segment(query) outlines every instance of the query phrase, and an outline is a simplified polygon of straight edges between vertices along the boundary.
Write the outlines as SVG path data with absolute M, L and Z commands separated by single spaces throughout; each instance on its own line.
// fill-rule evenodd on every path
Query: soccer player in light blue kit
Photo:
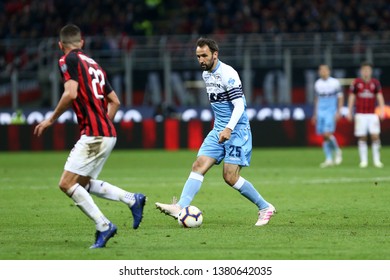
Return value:
M 197 42 L 196 55 L 203 72 L 202 76 L 205 82 L 208 95 L 215 116 L 214 126 L 202 143 L 196 159 L 192 166 L 192 170 L 183 188 L 180 200 L 171 204 L 156 203 L 156 207 L 164 213 L 177 219 L 182 208 L 189 206 L 201 187 L 205 175 L 212 166 L 221 163 L 224 159 L 223 170 L 223 177 L 226 183 L 238 191 L 258 207 L 258 219 L 255 226 L 265 226 L 276 211 L 273 205 L 267 202 L 259 193 L 250 182 L 239 175 L 242 167 L 249 166 L 252 152 L 252 138 L 249 121 L 246 112 L 246 102 L 238 73 L 230 66 L 222 62 L 218 58 L 219 47 L 214 40 L 206 38 L 200 38 Z
M 340 84 L 338 80 L 330 76 L 330 70 L 327 64 L 320 65 L 318 70 L 320 78 L 316 82 L 314 86 L 316 94 L 313 117 L 313 121 L 316 125 L 317 134 L 322 135 L 323 139 L 323 149 L 325 156 L 325 161 L 319 165 L 323 168 L 342 163 L 342 153 L 337 141 L 333 134 L 336 127 L 336 122 L 341 116 L 340 112 L 343 105 L 343 93 Z

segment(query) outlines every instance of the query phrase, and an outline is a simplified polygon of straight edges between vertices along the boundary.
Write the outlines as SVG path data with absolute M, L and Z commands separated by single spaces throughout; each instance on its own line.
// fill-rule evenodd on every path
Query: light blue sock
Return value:
M 269 204 L 259 193 L 250 182 L 246 180 L 242 177 L 240 177 L 233 187 L 234 188 L 238 190 L 241 194 L 242 195 L 252 202 L 257 206 L 259 210 L 266 208 L 270 205 Z
M 183 208 L 190 205 L 190 204 L 200 189 L 204 178 L 204 176 L 200 174 L 193 172 L 191 172 L 183 188 L 182 193 L 180 199 L 177 204 Z
M 337 140 L 334 135 L 331 135 L 329 138 L 329 142 L 330 140 L 332 150 L 335 151 L 339 150 L 339 146 Z
M 332 154 L 331 141 L 327 140 L 323 142 L 323 150 L 327 161 L 328 160 L 332 160 Z

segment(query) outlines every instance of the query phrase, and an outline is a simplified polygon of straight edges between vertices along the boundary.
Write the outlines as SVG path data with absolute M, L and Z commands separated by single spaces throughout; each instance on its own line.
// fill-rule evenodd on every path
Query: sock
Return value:
M 90 180 L 89 186 L 87 186 L 87 191 L 88 189 L 89 193 L 93 194 L 99 197 L 115 201 L 120 201 L 124 203 L 129 205 L 129 207 L 133 206 L 135 202 L 134 193 L 131 193 L 124 190 L 109 183 L 99 180 Z
M 245 180 L 244 178 L 240 176 L 239 180 L 233 185 L 233 188 L 237 190 L 245 197 L 252 202 L 257 206 L 259 210 L 269 207 L 269 203 L 266 201 L 264 199 L 249 181 Z
M 183 188 L 181 196 L 179 202 L 177 203 L 179 206 L 183 208 L 190 205 L 191 202 L 200 189 L 204 178 L 204 176 L 195 172 L 191 172 Z
M 327 140 L 323 142 L 323 149 L 325 156 L 326 160 L 328 161 L 332 161 L 332 154 L 331 141 L 329 140 Z
M 358 140 L 358 147 L 360 159 L 360 162 L 368 162 L 368 153 L 367 142 L 363 140 Z
M 372 143 L 372 149 L 373 159 L 374 163 L 379 162 L 380 162 L 380 153 L 381 141 L 379 140 L 374 140 Z
M 75 203 L 88 217 L 94 221 L 96 225 L 96 229 L 99 231 L 104 231 L 109 229 L 109 225 L 110 221 L 106 218 L 94 202 L 92 198 L 88 192 L 79 184 L 76 184 L 70 188 L 67 192 L 69 196 Z
M 332 135 L 329 137 L 330 145 L 332 150 L 335 151 L 339 150 L 339 146 L 337 140 L 334 135 Z

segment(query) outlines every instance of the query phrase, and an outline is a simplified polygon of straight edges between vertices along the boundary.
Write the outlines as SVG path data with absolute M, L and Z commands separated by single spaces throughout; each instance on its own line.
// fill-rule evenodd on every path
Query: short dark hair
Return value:
M 361 67 L 369 66 L 369 67 L 373 68 L 373 64 L 370 62 L 366 61 L 362 63 L 361 62 Z
M 81 41 L 81 31 L 79 27 L 73 24 L 67 24 L 69 25 L 65 25 L 60 31 L 60 39 L 61 43 L 66 44 L 70 44 L 77 43 Z
M 205 38 L 202 37 L 197 40 L 197 47 L 202 47 L 206 45 L 207 45 L 212 53 L 216 52 L 217 51 L 218 53 L 219 49 L 218 44 L 213 39 Z
M 330 71 L 330 66 L 329 65 L 325 63 L 320 63 L 322 64 L 319 64 L 318 68 L 323 67 L 327 67 Z

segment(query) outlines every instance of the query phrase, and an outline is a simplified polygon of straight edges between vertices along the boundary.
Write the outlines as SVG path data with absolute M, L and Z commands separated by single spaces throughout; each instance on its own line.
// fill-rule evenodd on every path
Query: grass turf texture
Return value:
M 143 222 L 138 230 L 133 230 L 131 214 L 124 204 L 93 197 L 101 209 L 118 227 L 118 235 L 109 241 L 105 249 L 91 250 L 87 248 L 94 242 L 94 225 L 57 187 L 68 152 L 0 153 L 0 259 L 55 259 L 116 259 L 137 260 L 158 259 L 164 260 L 181 259 L 267 259 L 271 260 L 330 259 L 360 259 L 367 260 L 390 259 L 389 205 L 390 189 L 389 161 L 390 148 L 384 147 L 381 154 L 386 167 L 380 170 L 370 166 L 366 169 L 358 169 L 357 148 L 344 148 L 344 163 L 340 166 L 324 169 L 318 168 L 323 156 L 320 148 L 281 149 L 254 149 L 251 167 L 243 169 L 242 176 L 251 181 L 264 197 L 275 205 L 278 212 L 265 227 L 255 227 L 257 209 L 236 191 L 224 184 L 222 177 L 222 166 L 214 166 L 206 176 L 202 188 L 192 203 L 204 212 L 204 222 L 202 227 L 194 229 L 182 229 L 175 220 L 160 213 L 154 206 L 155 201 L 168 203 L 173 195 L 179 196 L 197 151 L 154 151 L 114 150 L 99 178 L 133 192 L 144 192 L 148 197 Z

